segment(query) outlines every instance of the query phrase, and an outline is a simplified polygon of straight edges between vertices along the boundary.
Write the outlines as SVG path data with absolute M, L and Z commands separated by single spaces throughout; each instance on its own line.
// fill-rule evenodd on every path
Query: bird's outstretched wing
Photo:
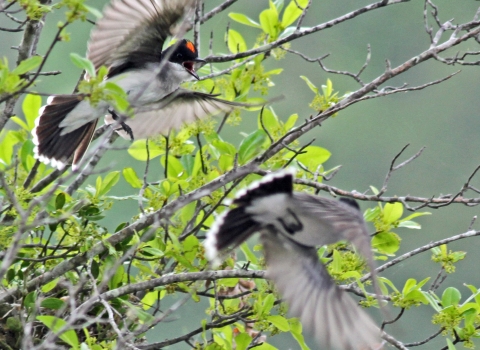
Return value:
M 87 56 L 93 63 L 96 69 L 103 65 L 110 66 L 118 66 L 127 64 L 131 67 L 149 62 L 158 62 L 161 56 L 162 48 L 167 36 L 172 35 L 172 27 L 193 5 L 196 0 L 114 0 L 105 7 L 102 18 L 98 20 L 95 27 L 92 31 L 87 52 Z
M 315 339 L 327 349 L 358 350 L 372 350 L 381 348 L 380 337 L 380 330 L 364 310 L 363 311 L 348 294 L 339 289 L 318 259 L 316 249 L 304 247 L 286 239 L 281 234 L 272 231 L 261 234 L 267 265 L 267 277 L 273 280 L 281 296 L 289 306 L 289 313 L 293 316 L 298 317 L 306 330 L 315 337 Z
M 135 139 L 140 139 L 161 134 L 166 136 L 172 130 L 176 130 L 180 128 L 185 124 L 189 124 L 196 121 L 221 112 L 228 112 L 239 107 L 252 107 L 252 105 L 224 100 L 218 98 L 213 95 L 181 89 L 180 89 L 158 102 L 134 108 L 133 118 L 125 118 L 124 122 L 130 127 Z M 123 130 L 117 128 L 117 132 L 123 137 L 129 139 L 129 135 Z M 107 124 L 113 124 L 113 119 L 108 116 L 105 119 Z

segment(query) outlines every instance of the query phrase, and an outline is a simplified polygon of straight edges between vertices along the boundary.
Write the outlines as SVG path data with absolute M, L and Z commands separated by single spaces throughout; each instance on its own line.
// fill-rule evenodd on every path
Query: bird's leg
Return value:
M 115 121 L 119 121 L 120 125 L 125 132 L 130 136 L 132 142 L 133 140 L 134 142 L 134 137 L 132 129 L 124 122 L 123 122 L 121 117 L 111 108 L 110 109 L 109 107 L 108 112 L 111 113 L 112 117 Z

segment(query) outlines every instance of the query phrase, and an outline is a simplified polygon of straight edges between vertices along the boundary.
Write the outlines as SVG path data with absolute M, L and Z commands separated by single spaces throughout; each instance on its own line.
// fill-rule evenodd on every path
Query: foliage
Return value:
M 335 75 L 323 81 L 301 76 L 314 95 L 310 107 L 318 113 L 310 118 L 281 113 L 274 104 L 198 122 L 169 135 L 134 141 L 125 153 L 135 166 L 99 172 L 86 168 L 79 172 L 60 172 L 34 160 L 31 132 L 43 100 L 33 89 L 48 55 L 43 56 L 32 53 L 12 68 L 6 57 L 0 60 L 0 101 L 14 105 L 21 95 L 21 110 L 16 116 L 10 111 L 8 128 L 1 126 L 0 138 L 0 245 L 1 249 L 0 342 L 14 349 L 34 347 L 40 349 L 49 342 L 71 349 L 112 349 L 145 342 L 145 334 L 150 328 L 161 329 L 163 322 L 188 300 L 205 303 L 205 315 L 195 315 L 198 327 L 187 338 L 183 329 L 155 346 L 161 347 L 186 341 L 194 349 L 277 349 L 270 341 L 278 334 L 288 333 L 302 350 L 310 348 L 298 320 L 290 317 L 271 284 L 263 278 L 264 263 L 257 246 L 241 245 L 241 252 L 226 259 L 217 275 L 212 275 L 202 244 L 206 232 L 224 208 L 223 204 L 239 190 L 266 173 L 287 167 L 297 168 L 296 191 L 321 192 L 367 201 L 364 217 L 374 228 L 372 247 L 383 271 L 423 251 L 431 250 L 433 261 L 440 265 L 440 273 L 427 289 L 432 276 L 421 276 L 420 281 L 410 277 L 400 283 L 392 281 L 387 271 L 379 279 L 381 289 L 393 310 L 420 309 L 424 312 L 433 312 L 432 321 L 442 333 L 449 350 L 459 343 L 473 348 L 475 338 L 480 337 L 480 298 L 477 285 L 467 284 L 471 293 L 463 300 L 458 288 L 450 286 L 439 292 L 440 285 L 467 253 L 449 250 L 447 243 L 469 236 L 453 237 L 449 242 L 436 242 L 400 255 L 403 238 L 420 229 L 421 217 L 430 213 L 407 205 L 414 203 L 455 205 L 449 198 L 387 197 L 372 185 L 369 194 L 343 190 L 324 184 L 339 171 L 339 167 L 331 164 L 331 151 L 299 138 L 330 117 L 341 116 L 342 109 L 362 100 L 405 91 L 404 87 L 379 91 L 378 85 L 393 77 L 391 70 L 353 93 L 336 90 Z M 254 20 L 239 11 L 227 14 L 238 26 L 225 32 L 225 47 L 215 49 L 216 58 L 230 66 L 224 70 L 203 67 L 202 74 L 212 74 L 211 78 L 188 84 L 194 90 L 218 94 L 227 100 L 257 104 L 272 99 L 271 89 L 287 67 L 280 68 L 291 41 L 309 33 L 301 24 L 311 4 L 308 0 L 270 1 Z M 367 266 L 350 246 L 340 243 L 319 248 L 318 255 L 336 281 L 364 293 L 363 306 L 376 307 L 376 299 L 368 295 Z M 63 0 L 51 6 L 37 0 L 22 0 L 16 5 L 28 23 L 51 20 L 51 12 L 66 15 L 51 46 L 68 38 L 67 25 L 99 16 L 99 11 L 82 0 Z M 104 83 L 107 67 L 95 71 L 91 62 L 76 54 L 70 54 L 72 64 L 87 72 L 90 79 L 79 83 L 78 92 L 93 105 L 106 101 L 120 111 L 129 111 L 125 92 L 112 82 Z M 119 216 L 114 206 L 122 200 L 139 208 L 131 217 Z M 224 123 L 230 123 L 240 136 L 236 142 L 225 136 Z M 102 142 L 90 148 L 87 160 L 101 155 Z M 257 39 L 252 45 L 242 31 L 246 28 L 254 30 Z M 473 38 L 478 24 L 463 27 Z M 155 165 L 163 170 L 163 174 L 153 174 L 148 170 Z M 36 328 L 34 334 L 26 332 L 27 326 Z M 255 116 L 255 122 L 245 123 L 247 117 Z M 406 71 L 413 65 L 407 62 L 402 67 Z M 268 69 L 273 57 L 276 68 Z M 227 48 L 230 54 L 217 54 Z M 175 305 L 165 308 L 175 298 Z M 439 58 L 436 51 L 430 58 Z M 388 175 L 396 170 L 393 164 Z M 41 27 L 34 35 L 40 37 Z M 338 23 L 348 18 L 339 17 Z

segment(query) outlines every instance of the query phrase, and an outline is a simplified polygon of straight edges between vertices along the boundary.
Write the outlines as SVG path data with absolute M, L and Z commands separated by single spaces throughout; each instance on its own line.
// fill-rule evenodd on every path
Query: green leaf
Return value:
M 128 149 L 128 153 L 134 158 L 141 161 L 145 161 L 148 159 L 147 154 L 146 146 L 147 144 L 147 140 L 137 140 L 132 143 Z M 148 141 L 149 152 L 150 160 L 160 155 L 165 153 L 164 150 L 152 142 Z
M 272 9 L 266 9 L 260 13 L 259 20 L 260 18 L 260 24 L 264 32 L 269 35 L 271 41 L 276 39 L 278 35 L 277 31 L 278 21 L 278 12 Z
M 5 165 L 10 165 L 12 160 L 13 153 L 14 147 L 19 141 L 14 131 L 8 131 L 5 136 L 0 142 L 0 163 L 7 164 Z
M 417 288 L 419 289 L 425 285 L 430 279 L 430 277 L 428 277 L 423 280 L 417 283 Z
M 119 287 L 122 284 L 123 278 L 125 274 L 125 270 L 123 266 L 121 265 L 120 265 L 115 272 L 115 273 L 112 277 L 108 282 L 108 285 L 110 289 L 114 289 Z
M 462 315 L 464 319 L 465 325 L 466 327 L 470 326 L 474 326 L 475 320 L 478 313 L 478 310 L 475 308 L 469 308 L 462 313 Z
M 127 96 L 126 92 L 124 91 L 122 87 L 121 87 L 117 84 L 109 81 L 105 83 L 105 88 L 106 88 L 111 92 L 117 95 L 122 96 Z
M 248 334 L 244 332 L 241 333 L 234 337 L 236 338 L 235 339 L 236 349 L 241 350 L 246 350 L 252 341 L 252 337 Z
M 180 161 L 183 167 L 186 171 L 189 177 L 190 176 L 191 176 L 194 166 L 195 159 L 193 158 L 191 154 L 188 154 L 181 156 Z
M 246 333 L 240 333 L 235 337 L 236 349 L 239 350 L 246 350 L 250 344 L 252 340 L 252 337 Z
M 106 175 L 102 182 L 102 186 L 98 196 L 101 197 L 103 196 L 110 191 L 113 186 L 119 181 L 120 176 L 120 172 L 119 171 L 115 171 Z
M 37 316 L 36 319 L 44 324 L 49 329 L 56 334 L 63 328 L 68 324 L 62 319 L 52 316 Z M 79 343 L 77 335 L 73 329 L 69 329 L 59 335 L 60 339 L 75 349 L 79 348 Z
M 443 292 L 442 297 L 442 306 L 445 308 L 449 306 L 456 305 L 458 305 L 461 299 L 461 294 L 459 290 L 453 287 L 449 287 Z
M 435 296 L 431 294 L 428 292 L 422 292 L 430 304 L 434 309 L 435 311 L 439 312 L 442 310 L 438 303 L 438 301 Z
M 268 315 L 274 304 L 275 300 L 275 299 L 274 295 L 270 293 L 270 294 L 267 295 L 263 301 L 262 309 L 261 310 L 261 315 Z
M 274 7 L 276 8 L 277 12 L 281 12 L 284 6 L 284 0 L 274 0 L 273 3 Z M 272 4 L 270 1 L 270 6 L 272 6 Z
M 389 286 L 394 292 L 399 292 L 398 290 L 393 283 L 388 279 L 384 277 L 378 277 L 379 282 L 381 282 L 381 284 L 385 284 Z M 383 293 L 386 294 L 388 293 Z
M 202 155 L 200 151 L 197 151 L 194 162 L 191 172 L 191 176 L 193 177 L 197 176 L 197 175 L 202 168 Z
M 55 288 L 59 281 L 59 278 L 57 278 L 49 282 L 41 287 L 41 291 L 44 293 L 48 293 L 50 291 L 54 288 Z
M 147 310 L 151 308 L 157 301 L 159 296 L 159 292 L 157 291 L 147 292 L 146 294 L 142 299 L 141 301 L 143 309 L 143 310 Z
M 264 126 L 267 131 L 271 134 L 272 134 L 280 127 L 280 123 L 278 118 L 272 110 L 268 109 L 264 109 L 263 111 L 259 113 L 258 118 L 258 129 L 262 129 L 263 127 Z M 262 125 L 263 122 L 263 126 Z
M 476 303 L 479 305 L 480 305 L 480 293 L 476 287 L 472 285 L 466 284 L 464 285 L 469 288 L 472 293 L 472 296 L 471 296 L 466 300 L 467 302 L 470 301 L 471 298 L 474 298 Z
M 37 294 L 36 291 L 35 291 L 28 293 L 25 297 L 23 303 L 27 308 L 31 308 L 35 307 L 35 302 L 37 298 Z
M 394 223 L 394 222 L 399 220 L 401 217 L 403 213 L 403 207 L 402 203 L 398 202 L 394 203 L 386 203 L 384 207 L 384 212 L 383 210 L 384 216 L 383 221 L 388 224 Z
M 464 259 L 466 255 L 466 252 L 463 252 L 459 251 L 457 252 L 452 252 L 450 255 L 453 259 L 452 258 L 453 262 L 457 262 Z
M 326 162 L 330 158 L 331 154 L 327 149 L 317 146 L 308 146 L 303 150 L 301 154 L 298 155 L 295 159 L 303 164 L 308 168 L 313 170 L 317 170 L 318 166 Z M 293 151 L 291 155 L 293 157 Z M 289 154 L 290 156 L 290 151 Z
M 258 260 L 254 253 L 252 252 L 246 242 L 245 242 L 241 244 L 240 248 L 244 254 L 247 260 L 256 265 L 258 265 Z
M 56 310 L 58 310 L 65 306 L 65 302 L 60 299 L 56 298 L 47 298 L 43 300 L 42 300 L 40 304 L 40 306 L 46 308 Z
M 168 162 L 167 177 L 172 180 L 174 180 L 178 178 L 182 179 L 186 179 L 188 176 L 180 161 L 175 157 L 171 155 L 168 158 Z M 161 163 L 165 169 L 165 163 L 166 157 L 164 156 L 162 157 L 161 158 Z
M 364 220 L 368 222 L 374 222 L 376 218 L 378 218 L 381 213 L 381 209 L 379 206 L 375 206 L 377 207 L 367 209 L 364 214 Z
M 285 317 L 278 315 L 271 315 L 266 317 L 266 319 L 270 322 L 277 328 L 283 332 L 287 332 L 290 330 L 290 326 L 287 319 Z
M 98 278 L 100 272 L 100 268 L 99 264 L 96 260 L 92 260 L 91 267 L 91 271 L 92 275 L 94 278 Z
M 296 122 L 298 118 L 298 114 L 296 113 L 290 116 L 285 123 L 284 126 L 285 131 L 289 131 L 290 130 L 294 127 Z
M 147 255 L 149 255 L 153 257 L 156 257 L 161 258 L 165 256 L 164 252 L 162 250 L 155 248 L 146 246 L 141 248 L 141 252 Z
M 9 119 L 14 122 L 21 127 L 26 130 L 29 131 L 29 129 L 27 125 L 23 120 L 16 116 L 14 116 Z
M 95 68 L 92 62 L 89 60 L 75 53 L 70 53 L 70 57 L 72 62 L 78 67 L 86 71 L 90 77 L 95 77 L 96 75 Z
M 40 96 L 37 95 L 27 94 L 24 99 L 22 106 L 22 110 L 24 114 L 28 127 L 27 131 L 31 131 L 35 125 L 35 120 L 38 116 L 42 101 Z
M 283 28 L 287 27 L 299 18 L 307 4 L 308 4 L 308 0 L 292 0 L 286 8 L 283 14 L 282 20 L 281 24 Z M 303 8 L 304 9 L 300 9 L 297 5 L 297 4 Z
M 228 47 L 231 53 L 235 54 L 241 52 L 243 52 L 247 50 L 247 46 L 245 41 L 242 35 L 238 32 L 232 29 L 229 29 L 228 34 Z
M 211 143 L 220 153 L 227 154 L 231 156 L 235 156 L 236 152 L 237 152 L 235 146 L 230 143 L 224 141 L 219 139 L 216 139 L 211 142 Z
M 456 350 L 456 348 L 452 341 L 448 338 L 446 340 L 448 348 L 448 350 Z
M 11 71 L 12 74 L 21 75 L 26 73 L 38 67 L 41 63 L 43 59 L 41 56 L 32 56 L 20 62 L 20 63 L 16 68 Z
M 405 221 L 401 220 L 398 226 L 399 227 L 401 227 L 411 229 L 421 229 L 421 225 L 413 221 Z
M 56 197 L 55 202 L 55 209 L 57 210 L 62 209 L 65 204 L 66 201 L 66 197 L 64 192 L 60 192 Z
M 185 226 L 187 222 L 193 218 L 195 211 L 196 204 L 195 202 L 191 202 L 185 206 L 180 210 L 180 214 L 179 216 L 182 222 L 182 224 L 185 224 Z
M 88 11 L 90 13 L 96 17 L 98 19 L 102 18 L 103 16 L 101 12 L 97 9 L 93 7 L 89 6 L 85 4 L 82 4 L 82 6 L 86 8 Z
M 423 303 L 424 304 L 428 304 L 429 302 L 429 301 L 425 296 L 423 292 L 419 290 L 413 290 L 405 295 L 405 300 L 412 300 Z
M 284 69 L 280 68 L 276 69 L 270 70 L 264 73 L 263 74 L 267 76 L 276 75 L 278 75 L 282 73 Z
M 283 6 L 283 0 L 277 1 L 275 1 L 269 0 L 269 8 L 277 14 L 278 17 L 278 12 L 277 5 L 282 6 Z
M 245 15 L 241 13 L 229 13 L 229 15 L 228 16 L 235 21 L 242 24 L 253 27 L 257 28 L 261 28 L 260 24 L 251 19 Z
M 219 159 L 218 162 L 218 166 L 220 170 L 224 173 L 232 169 L 233 169 L 234 159 L 234 157 L 230 155 L 222 154 Z
M 243 164 L 249 160 L 257 154 L 261 148 L 266 138 L 266 133 L 262 130 L 257 130 L 252 133 L 245 138 L 241 143 L 239 149 L 239 160 L 240 164 Z
M 327 79 L 327 84 L 322 86 L 323 95 L 327 98 L 328 98 L 332 95 L 333 89 L 333 84 L 331 80 L 329 79 Z
M 372 239 L 372 247 L 380 252 L 380 253 L 389 255 L 390 254 L 394 254 L 400 247 L 400 238 L 396 234 L 389 232 L 382 232 L 375 235 Z
M 305 76 L 300 76 L 300 78 L 304 80 L 309 88 L 316 94 L 319 94 L 319 89 Z
M 134 169 L 130 167 L 123 169 L 122 173 L 126 181 L 134 188 L 142 188 L 143 184 L 141 180 L 138 177 Z
M 431 213 L 429 212 L 416 212 L 402 219 L 401 221 L 408 221 L 413 219 L 414 218 L 427 215 L 431 215 Z
M 264 342 L 258 345 L 255 345 L 255 350 L 278 350 L 278 348 L 265 342 Z
M 300 346 L 302 350 L 310 350 L 310 348 L 306 345 L 302 332 L 302 326 L 298 318 L 292 318 L 288 320 L 290 325 L 291 333 L 292 335 Z
M 279 38 L 281 38 L 279 39 L 287 37 L 295 33 L 297 29 L 295 26 L 292 26 L 287 28 L 280 34 Z M 304 31 L 310 28 L 306 27 L 301 27 L 300 26 L 299 31 Z
M 104 87 L 108 94 L 109 101 L 113 103 L 114 109 L 118 111 L 123 113 L 127 111 L 129 107 L 128 96 L 122 88 L 118 85 L 110 81 L 104 82 Z
M 189 235 L 183 242 L 183 254 L 188 260 L 193 261 L 195 258 L 197 254 L 199 247 L 199 245 L 198 238 L 193 235 Z
M 402 294 L 408 294 L 417 284 L 416 280 L 412 278 L 409 278 L 405 283 L 404 287 L 402 291 Z
M 29 171 L 33 166 L 35 162 L 35 160 L 32 155 L 33 154 L 33 150 L 35 146 L 32 141 L 31 139 L 25 141 L 21 148 L 20 155 L 21 161 L 23 166 L 25 170 Z
M 239 280 L 238 278 L 225 278 L 227 279 L 222 279 L 218 281 L 219 285 L 226 287 L 232 288 L 236 286 L 238 284 Z
M 332 267 L 332 271 L 335 273 L 340 273 L 342 268 L 342 262 L 343 260 L 341 254 L 337 251 L 339 250 L 333 250 L 333 260 L 331 265 Z

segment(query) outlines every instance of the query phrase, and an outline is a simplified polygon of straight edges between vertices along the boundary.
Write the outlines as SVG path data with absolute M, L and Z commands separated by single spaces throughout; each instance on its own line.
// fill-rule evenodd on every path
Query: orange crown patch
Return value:
M 190 50 L 191 52 L 196 53 L 196 49 L 193 43 L 192 42 L 187 40 L 186 43 L 186 48 Z

